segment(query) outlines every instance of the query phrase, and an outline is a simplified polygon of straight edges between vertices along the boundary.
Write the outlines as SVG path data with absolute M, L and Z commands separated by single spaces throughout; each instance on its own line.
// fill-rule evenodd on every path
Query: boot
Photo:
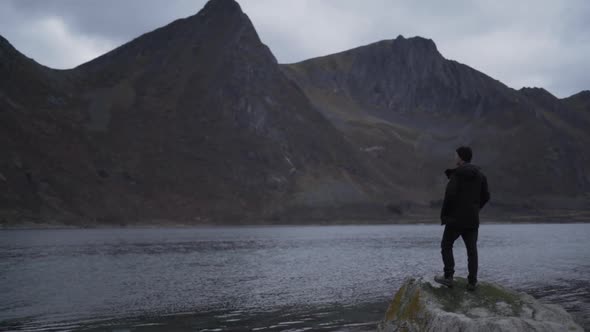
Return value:
M 448 277 L 438 275 L 434 277 L 434 279 L 436 282 L 451 288 L 453 287 L 453 278 L 452 276 Z

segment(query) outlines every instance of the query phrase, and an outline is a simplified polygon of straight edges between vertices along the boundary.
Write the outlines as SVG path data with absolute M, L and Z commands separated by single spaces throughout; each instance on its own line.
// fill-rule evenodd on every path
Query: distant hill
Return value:
M 430 39 L 403 37 L 296 64 L 279 65 L 270 50 L 260 40 L 250 20 L 234 0 L 211 0 L 199 13 L 146 34 L 72 70 L 53 70 L 28 59 L 0 36 L 0 144 L 6 147 L 0 159 L 0 224 L 51 223 L 79 225 L 169 223 L 189 224 L 335 222 L 377 220 L 394 222 L 418 216 L 437 218 L 439 201 L 446 181 L 442 171 L 452 165 L 454 148 L 461 144 L 471 144 L 475 151 L 474 163 L 480 164 L 489 177 L 493 197 L 488 212 L 500 216 L 544 213 L 554 209 L 583 210 L 590 194 L 589 117 L 587 92 L 561 100 L 543 90 L 517 91 L 465 65 L 444 59 Z

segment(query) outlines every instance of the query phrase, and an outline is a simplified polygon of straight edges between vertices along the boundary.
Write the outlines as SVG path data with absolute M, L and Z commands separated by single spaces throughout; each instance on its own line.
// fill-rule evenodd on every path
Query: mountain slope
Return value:
M 444 58 L 431 40 L 417 37 L 407 39 L 400 36 L 394 40 L 387 40 L 335 54 L 283 66 L 283 71 L 303 88 L 318 109 L 353 142 L 366 146 L 379 146 L 379 151 L 372 154 L 372 162 L 384 177 L 407 186 L 421 187 L 424 201 L 431 198 L 436 205 L 436 197 L 444 189 L 444 180 L 440 176 L 442 166 L 452 167 L 454 148 L 465 143 L 474 147 L 475 163 L 482 166 L 495 190 L 494 207 L 531 209 L 549 207 L 584 206 L 590 186 L 589 152 L 585 147 L 590 141 L 587 124 L 580 123 L 568 105 L 543 90 L 532 89 L 517 91 L 465 65 Z
M 31 146 L 21 146 L 13 151 L 18 164 L 4 159 L 1 170 L 14 190 L 12 201 L 25 194 L 34 198 L 21 209 L 46 218 L 57 218 L 68 210 L 73 223 L 79 218 L 100 222 L 129 222 L 170 219 L 180 222 L 241 221 L 314 213 L 321 217 L 324 209 L 337 214 L 341 202 L 370 207 L 370 214 L 383 216 L 387 212 L 381 200 L 385 191 L 375 186 L 370 173 L 338 131 L 313 107 L 300 89 L 284 76 L 270 50 L 261 43 L 251 23 L 234 0 L 212 0 L 197 15 L 171 23 L 72 70 L 53 73 L 59 81 L 67 82 L 59 92 L 69 97 L 48 108 L 56 127 L 50 133 L 37 133 L 27 127 L 22 135 L 10 134 L 6 139 L 32 140 Z M 29 174 L 30 189 L 13 179 L 23 179 L 23 172 Z M 27 112 L 27 116 L 37 121 L 42 112 Z M 14 92 L 5 89 L 7 104 Z M 29 70 L 34 71 L 38 66 L 29 63 Z M 2 121 L 5 126 L 18 121 Z M 49 99 L 53 94 L 41 91 Z M 6 215 L 22 213 L 12 211 Z

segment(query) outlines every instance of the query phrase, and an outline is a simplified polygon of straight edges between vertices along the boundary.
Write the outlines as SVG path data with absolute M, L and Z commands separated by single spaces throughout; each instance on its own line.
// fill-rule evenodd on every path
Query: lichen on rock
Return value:
M 476 292 L 470 292 L 465 289 L 467 281 L 463 278 L 455 278 L 455 288 L 440 287 L 421 278 L 406 280 L 395 295 L 388 308 L 384 318 L 378 325 L 378 331 L 388 332 L 399 331 L 409 332 L 416 331 L 570 331 L 584 331 L 564 309 L 557 305 L 543 304 L 527 294 L 514 291 L 492 283 L 480 282 Z

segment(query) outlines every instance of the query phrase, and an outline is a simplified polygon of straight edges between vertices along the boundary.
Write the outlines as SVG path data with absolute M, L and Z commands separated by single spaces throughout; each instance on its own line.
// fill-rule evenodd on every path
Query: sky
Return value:
M 542 87 L 559 97 L 566 97 L 582 90 L 590 90 L 590 0 L 317 0 L 238 0 L 243 10 L 249 15 L 263 42 L 269 46 L 280 63 L 290 63 L 345 50 L 385 39 L 393 39 L 400 35 L 407 37 L 420 36 L 432 39 L 443 56 L 468 65 L 516 89 L 523 87 Z M 0 0 L 0 34 L 21 52 L 46 66 L 62 69 L 75 67 L 135 38 L 179 18 L 190 16 L 198 12 L 205 4 L 204 0 Z

